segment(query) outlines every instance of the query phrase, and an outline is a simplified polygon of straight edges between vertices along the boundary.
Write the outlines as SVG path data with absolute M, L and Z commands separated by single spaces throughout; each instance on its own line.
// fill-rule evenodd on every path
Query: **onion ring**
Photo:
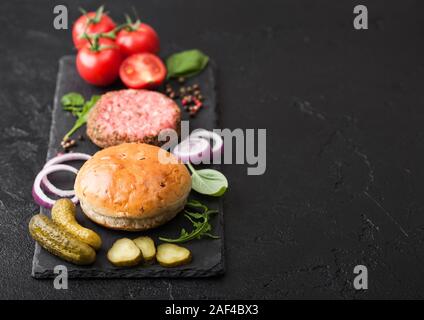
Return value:
M 216 159 L 216 157 L 220 157 L 222 152 L 223 146 L 223 141 L 222 137 L 218 134 L 212 131 L 210 131 L 203 129 L 197 129 L 189 136 L 192 138 L 200 138 L 204 139 L 208 141 L 213 140 L 213 143 L 211 147 L 211 152 L 213 159 Z
M 51 173 L 59 171 L 66 171 L 76 173 L 79 171 L 72 166 L 61 164 L 53 164 L 46 167 L 41 170 L 37 175 L 34 181 L 32 192 L 35 202 L 42 206 L 46 208 L 51 208 L 56 201 L 50 198 L 45 194 L 41 188 L 41 184 L 43 177 L 44 177 Z M 75 195 L 71 200 L 74 204 L 78 204 L 78 199 Z
M 178 159 L 184 163 L 191 162 L 197 164 L 206 158 L 210 156 L 210 146 L 209 142 L 204 139 L 199 138 L 195 138 L 189 137 L 176 146 L 174 148 L 172 152 Z
M 89 160 L 92 156 L 84 153 L 68 153 L 66 154 L 59 155 L 53 158 L 46 162 L 44 169 L 52 165 L 60 164 L 67 161 Z M 62 197 L 70 197 L 75 195 L 75 190 L 65 190 L 58 188 L 51 183 L 46 175 L 42 180 L 42 186 L 50 193 Z

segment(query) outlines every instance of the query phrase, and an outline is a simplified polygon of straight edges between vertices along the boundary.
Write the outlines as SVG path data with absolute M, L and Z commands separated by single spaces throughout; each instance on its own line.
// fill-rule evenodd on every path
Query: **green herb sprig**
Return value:
M 196 200 L 190 200 L 185 206 L 189 208 L 194 211 L 185 210 L 185 216 L 193 225 L 193 229 L 191 232 L 187 232 L 184 228 L 181 231 L 179 238 L 174 239 L 159 237 L 161 241 L 172 243 L 181 243 L 189 241 L 195 239 L 200 239 L 204 237 L 208 237 L 213 239 L 217 239 L 220 237 L 210 233 L 212 227 L 209 222 L 211 215 L 219 212 L 216 210 L 211 210 L 205 205 Z
M 91 109 L 96 103 L 99 100 L 100 96 L 94 95 L 86 102 L 83 96 L 79 94 L 74 92 L 70 92 L 62 97 L 61 100 L 63 110 L 71 112 L 77 119 L 73 127 L 67 132 L 63 138 L 64 141 L 68 140 L 70 136 L 87 122 L 88 114 Z

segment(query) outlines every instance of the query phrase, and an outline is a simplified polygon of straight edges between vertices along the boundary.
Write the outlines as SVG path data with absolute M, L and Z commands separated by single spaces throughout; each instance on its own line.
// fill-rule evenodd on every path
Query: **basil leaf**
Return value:
M 81 107 L 84 105 L 85 101 L 84 97 L 80 94 L 74 92 L 70 92 L 62 97 L 61 100 L 61 104 L 65 107 Z
M 210 169 L 204 169 L 200 170 L 196 170 L 192 172 L 192 188 L 199 193 L 207 195 L 214 196 L 218 197 L 223 195 L 226 191 L 228 187 L 228 182 L 225 176 L 220 172 L 216 170 Z
M 193 49 L 173 54 L 166 60 L 167 74 L 167 78 L 174 78 L 182 76 L 187 77 L 193 76 L 201 72 L 205 68 L 210 58 L 199 50 Z

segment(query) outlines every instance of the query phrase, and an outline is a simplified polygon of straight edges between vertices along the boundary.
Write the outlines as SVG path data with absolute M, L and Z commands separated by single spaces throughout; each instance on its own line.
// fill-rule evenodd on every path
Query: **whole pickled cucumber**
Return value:
M 29 230 L 32 237 L 45 249 L 51 253 L 69 262 L 80 265 L 85 265 L 92 264 L 95 260 L 96 254 L 93 248 L 78 239 L 64 230 L 45 215 L 43 214 L 37 214 L 31 218 L 29 225 Z
M 65 230 L 70 233 L 83 242 L 86 243 L 92 247 L 97 250 L 101 247 L 102 242 L 100 236 L 92 230 L 82 227 L 76 220 L 76 208 L 74 203 L 70 199 L 64 198 L 56 201 L 51 211 L 52 219 L 55 223 L 59 225 Z

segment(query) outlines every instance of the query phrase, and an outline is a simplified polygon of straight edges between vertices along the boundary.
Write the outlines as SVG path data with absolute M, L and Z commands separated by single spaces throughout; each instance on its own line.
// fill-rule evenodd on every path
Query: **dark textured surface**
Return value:
M 54 268 L 58 265 L 66 265 L 69 278 L 133 278 L 156 277 L 209 277 L 224 273 L 224 259 L 223 255 L 224 243 L 222 198 L 201 197 L 197 192 L 192 192 L 190 198 L 199 200 L 211 209 L 219 210 L 219 214 L 212 219 L 211 224 L 215 227 L 211 232 L 221 238 L 215 240 L 205 239 L 184 244 L 192 253 L 193 259 L 190 264 L 176 268 L 164 268 L 156 264 L 144 264 L 131 268 L 121 268 L 115 267 L 106 259 L 107 251 L 117 239 L 124 237 L 133 239 L 140 236 L 145 235 L 152 237 L 157 245 L 159 244 L 158 237 L 174 238 L 178 236 L 181 229 L 192 230 L 186 218 L 181 214 L 163 226 L 144 232 L 126 232 L 109 230 L 93 223 L 81 211 L 79 206 L 77 210 L 77 219 L 82 225 L 91 229 L 98 233 L 102 239 L 102 248 L 98 251 L 95 263 L 90 266 L 78 266 L 67 263 L 44 250 L 36 243 L 32 273 L 35 278 L 50 278 L 55 277 Z M 82 94 L 88 99 L 95 94 L 101 94 L 108 91 L 122 89 L 122 86 L 118 83 L 112 88 L 97 88 L 87 85 L 78 75 L 75 65 L 75 56 L 66 56 L 60 59 L 58 77 L 53 109 L 48 152 L 47 158 L 50 159 L 62 151 L 60 144 L 62 138 L 73 125 L 75 118 L 69 113 L 63 112 L 59 99 L 68 92 L 78 92 Z M 190 129 L 203 128 L 211 129 L 216 127 L 218 122 L 216 104 L 215 77 L 215 69 L 212 61 L 205 70 L 200 74 L 186 82 L 186 86 L 196 83 L 201 87 L 205 106 L 197 115 L 189 121 Z M 87 137 L 83 129 L 77 133 L 84 137 L 83 141 L 79 141 L 73 151 L 93 154 L 99 150 Z M 55 185 L 59 185 L 66 189 L 73 189 L 73 179 L 69 180 L 69 174 L 58 173 L 51 175 L 50 179 Z M 182 118 L 186 121 L 189 117 L 187 112 L 182 111 Z M 50 210 L 42 208 L 43 213 L 50 215 Z
M 52 282 L 35 280 L 30 277 L 33 244 L 27 232 L 27 222 L 38 207 L 31 202 L 30 187 L 34 176 L 45 161 L 58 58 L 72 52 L 70 32 L 53 30 L 52 24 L 53 1 L 1 1 L 0 81 L 1 135 L 0 164 L 0 268 L 1 298 L 98 298 L 254 298 L 423 298 L 424 294 L 424 194 L 424 130 L 423 86 L 424 56 L 422 1 L 366 1 L 370 14 L 370 30 L 362 32 L 352 30 L 353 6 L 359 2 L 339 0 L 307 1 L 302 0 L 248 1 L 188 1 L 147 1 L 105 1 L 115 18 L 135 5 L 146 20 L 155 26 L 168 47 L 199 47 L 213 57 L 220 68 L 218 100 L 221 106 L 221 126 L 232 128 L 268 128 L 267 171 L 264 176 L 246 176 L 246 166 L 224 166 L 232 188 L 224 198 L 226 246 L 226 274 L 220 278 L 192 280 L 72 280 L 68 290 L 54 291 Z M 353 269 L 359 263 L 369 267 L 369 291 L 357 293 L 352 287 Z M 72 19 L 78 14 L 76 8 L 82 1 L 60 1 L 70 5 Z M 95 7 L 100 1 L 91 2 L 84 7 Z

